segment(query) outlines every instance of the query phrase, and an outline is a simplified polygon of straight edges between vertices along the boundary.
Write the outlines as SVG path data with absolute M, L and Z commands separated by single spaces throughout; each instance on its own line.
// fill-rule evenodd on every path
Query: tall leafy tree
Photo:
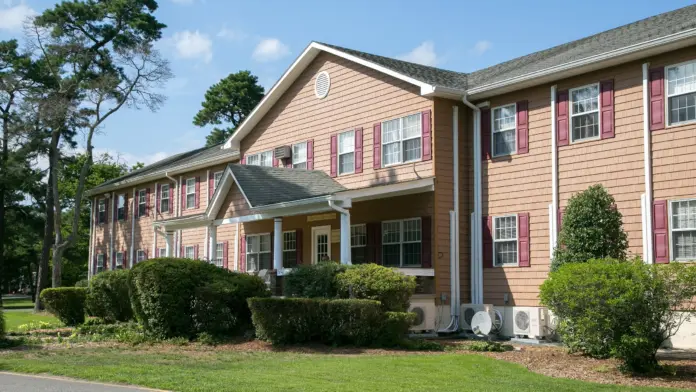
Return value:
M 206 146 L 212 146 L 223 142 L 234 132 L 237 127 L 262 99 L 264 95 L 264 88 L 258 84 L 258 78 L 249 71 L 245 70 L 229 75 L 209 88 L 205 94 L 205 99 L 202 103 L 202 108 L 194 117 L 193 124 L 200 127 L 211 125 L 225 125 L 225 127 L 214 127 L 210 134 L 206 138 Z

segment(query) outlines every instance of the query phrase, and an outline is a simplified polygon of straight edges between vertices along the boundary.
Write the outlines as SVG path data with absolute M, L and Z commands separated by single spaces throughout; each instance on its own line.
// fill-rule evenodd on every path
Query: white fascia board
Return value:
M 254 214 L 236 217 L 227 218 L 215 220 L 213 224 L 218 226 L 221 225 L 250 222 L 281 217 L 285 217 L 333 211 L 329 206 L 328 203 L 318 203 L 316 204 L 289 208 L 282 210 L 265 211 Z
M 205 214 L 206 218 L 212 220 L 218 213 L 228 193 L 231 189 L 234 182 L 234 178 L 232 174 L 231 170 L 228 165 L 225 169 L 218 185 L 214 192 L 212 197 L 209 202 Z

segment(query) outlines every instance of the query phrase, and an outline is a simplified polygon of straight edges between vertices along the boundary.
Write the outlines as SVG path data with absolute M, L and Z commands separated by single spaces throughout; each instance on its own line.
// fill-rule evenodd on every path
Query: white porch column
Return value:
M 277 271 L 282 271 L 283 267 L 282 260 L 283 233 L 282 222 L 282 218 L 274 218 L 274 226 L 273 249 L 273 268 Z
M 341 264 L 350 265 L 352 264 L 351 253 L 351 241 L 350 230 L 351 226 L 350 219 L 350 212 L 346 211 L 346 212 L 340 214 L 340 248 Z
M 206 247 L 210 250 L 208 250 L 208 259 L 211 260 L 215 260 L 217 256 L 216 250 L 217 240 L 217 226 L 215 225 L 211 225 L 208 229 L 209 237 L 208 246 Z
M 166 237 L 166 256 L 169 257 L 173 257 L 174 243 L 174 232 L 166 232 L 165 239 Z

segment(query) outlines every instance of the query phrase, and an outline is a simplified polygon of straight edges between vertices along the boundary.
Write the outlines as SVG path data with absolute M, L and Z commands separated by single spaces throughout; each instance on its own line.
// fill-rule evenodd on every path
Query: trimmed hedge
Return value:
M 347 267 L 334 262 L 321 262 L 314 265 L 301 265 L 296 267 L 288 274 L 284 276 L 283 287 L 283 294 L 287 297 L 316 298 L 336 298 L 338 294 L 338 286 L 336 276 L 345 271 Z
M 4 307 L 0 307 L 0 339 L 4 338 L 5 337 L 6 327 L 4 311 Z
M 250 297 L 264 297 L 270 295 L 264 282 L 258 277 L 232 272 L 198 260 L 166 258 L 159 258 L 136 264 L 129 275 L 129 282 L 131 303 L 135 315 L 147 334 L 157 338 L 166 338 L 179 337 L 192 338 L 203 332 L 228 335 L 233 334 L 251 325 L 250 314 L 245 300 Z
M 112 271 L 105 271 L 93 277 L 87 293 L 86 304 L 89 314 L 93 316 L 101 318 L 109 322 L 125 322 L 133 319 L 133 312 L 129 295 L 128 277 L 130 273 L 129 270 L 116 270 Z
M 49 288 L 42 291 L 40 295 L 40 299 L 47 309 L 50 312 L 60 319 L 63 323 L 69 326 L 75 326 L 81 324 L 85 321 L 85 311 L 86 289 L 79 287 L 61 287 L 57 288 Z
M 378 301 L 365 300 L 290 298 L 252 298 L 248 300 L 252 315 L 252 319 L 258 338 L 276 345 L 318 342 L 334 345 L 377 346 L 393 346 L 402 341 L 415 317 L 415 314 L 384 312 Z
M 407 276 L 394 269 L 374 264 L 363 264 L 350 267 L 344 272 L 336 276 L 340 298 L 347 298 L 366 299 L 379 301 L 385 311 L 407 312 L 410 300 L 416 289 L 416 279 L 412 276 Z

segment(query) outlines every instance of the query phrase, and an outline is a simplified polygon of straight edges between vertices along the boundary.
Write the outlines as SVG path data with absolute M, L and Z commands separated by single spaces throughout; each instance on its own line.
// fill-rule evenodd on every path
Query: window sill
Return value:
M 694 125 L 696 124 L 696 120 L 688 120 L 690 121 L 678 122 L 679 123 L 666 124 L 665 129 L 676 128 L 678 128 L 683 126 Z
M 381 169 L 389 168 L 402 165 L 410 164 L 414 163 L 423 162 L 422 156 L 421 158 L 414 160 L 407 161 L 403 162 L 395 163 L 387 165 L 383 165 L 382 164 Z
M 602 140 L 600 134 L 600 136 L 593 138 L 589 138 L 576 141 L 573 141 L 571 140 L 568 145 L 570 145 L 569 146 L 582 144 L 595 141 Z
M 494 265 L 493 268 L 503 268 L 501 269 L 510 268 L 518 268 L 519 266 L 519 264 L 508 264 L 506 265 Z
M 394 267 L 394 269 L 398 271 L 407 276 L 426 276 L 431 277 L 435 276 L 433 268 L 413 267 Z

